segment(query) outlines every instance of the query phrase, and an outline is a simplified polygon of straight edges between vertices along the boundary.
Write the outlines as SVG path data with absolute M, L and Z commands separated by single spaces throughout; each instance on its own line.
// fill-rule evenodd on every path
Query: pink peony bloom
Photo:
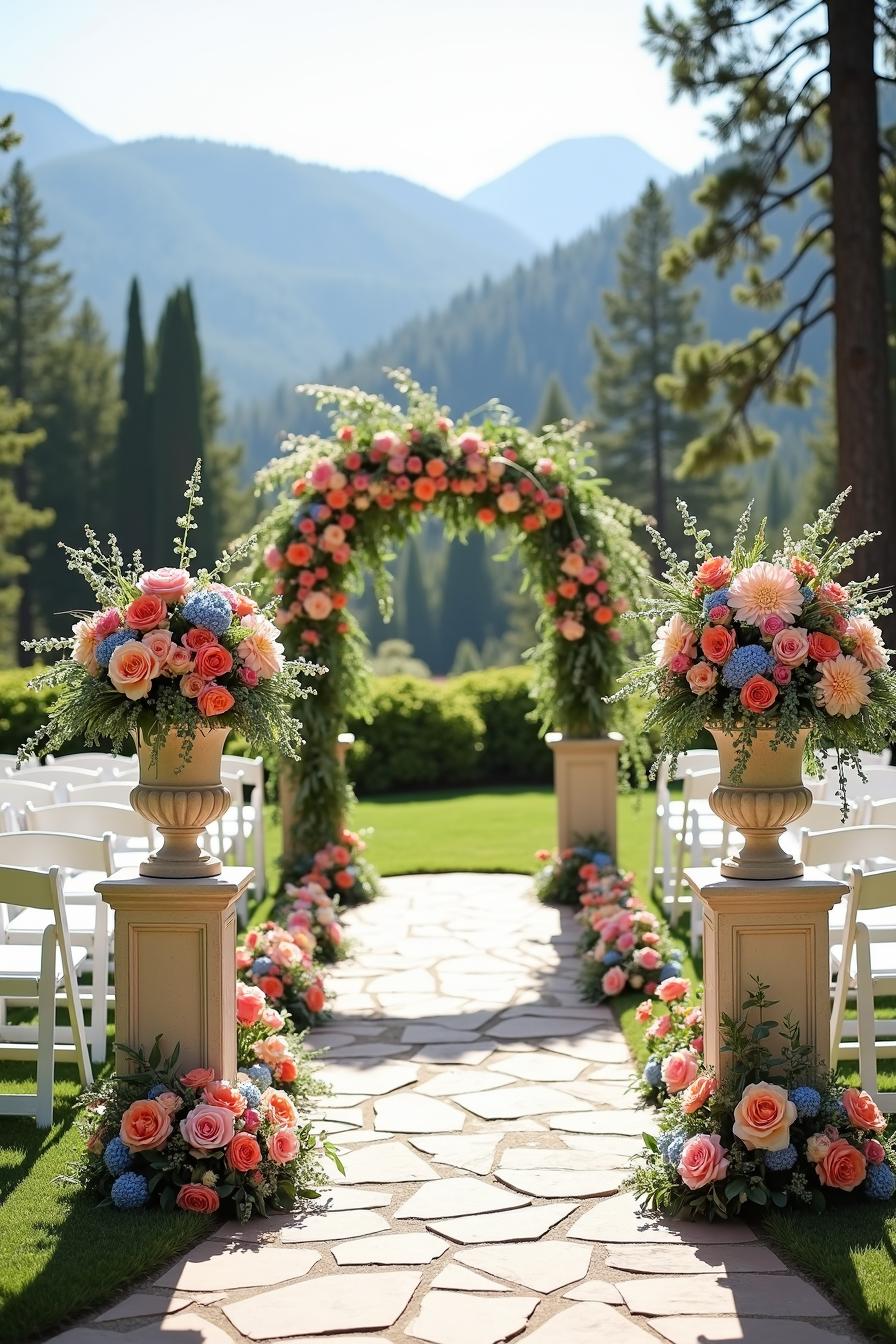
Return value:
M 167 566 L 143 573 L 138 580 L 138 586 L 143 594 L 159 597 L 167 603 L 174 603 L 185 595 L 192 586 L 192 579 L 187 570 Z
M 857 714 L 871 699 L 871 691 L 868 673 L 859 660 L 851 655 L 841 655 L 819 664 L 818 669 L 820 675 L 814 689 L 816 702 L 824 708 L 829 715 L 849 718 Z
M 727 1152 L 717 1135 L 700 1134 L 693 1137 L 684 1146 L 677 1170 L 683 1181 L 691 1190 L 701 1189 L 714 1182 L 724 1178 L 728 1170 L 729 1163 Z
M 773 615 L 779 616 L 785 625 L 792 625 L 804 602 L 797 579 L 793 572 L 783 566 L 765 561 L 758 561 L 737 575 L 730 584 L 728 603 L 740 623 L 761 627 L 766 618 Z

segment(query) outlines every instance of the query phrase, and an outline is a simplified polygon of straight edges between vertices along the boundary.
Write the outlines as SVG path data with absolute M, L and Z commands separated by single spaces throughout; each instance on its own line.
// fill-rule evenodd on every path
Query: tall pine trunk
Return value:
M 883 263 L 877 86 L 874 70 L 874 0 L 828 0 L 830 65 L 831 172 L 835 274 L 835 375 L 837 427 L 839 443 L 839 488 L 852 487 L 841 518 L 841 534 L 853 534 L 867 529 L 883 533 L 866 548 L 864 569 L 879 573 L 882 584 L 896 583 L 896 464 L 894 458 L 888 373 L 887 324 Z M 890 646 L 896 637 L 896 625 L 891 618 L 885 633 Z

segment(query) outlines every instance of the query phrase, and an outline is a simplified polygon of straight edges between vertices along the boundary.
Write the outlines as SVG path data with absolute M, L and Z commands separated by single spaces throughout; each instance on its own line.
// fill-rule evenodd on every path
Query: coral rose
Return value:
M 661 1071 L 662 1078 L 669 1092 L 674 1094 L 684 1090 L 695 1080 L 699 1066 L 698 1058 L 691 1050 L 677 1050 L 665 1058 L 662 1064 Z
M 137 700 L 147 696 L 152 686 L 153 679 L 159 675 L 161 668 L 159 660 L 139 640 L 128 640 L 113 651 L 108 668 L 109 678 L 116 690 L 123 694 L 130 700 Z
M 235 703 L 233 695 L 226 688 L 216 684 L 212 684 L 205 687 L 197 697 L 197 706 L 200 713 L 206 717 L 214 717 L 225 713 L 231 709 Z
M 787 1147 L 790 1141 L 790 1127 L 797 1118 L 796 1106 L 789 1098 L 785 1088 L 766 1082 L 747 1084 L 734 1111 L 733 1132 L 744 1144 L 748 1150 L 762 1149 L 770 1151 L 779 1151 Z
M 240 1092 L 228 1082 L 220 1080 L 214 1080 L 206 1086 L 202 1094 L 203 1101 L 209 1105 L 222 1107 L 230 1111 L 237 1117 L 243 1114 L 247 1105 L 246 1100 Z
M 261 1149 L 256 1139 L 247 1133 L 241 1133 L 234 1136 L 227 1147 L 226 1156 L 228 1166 L 233 1170 L 243 1172 L 254 1170 L 259 1166 L 262 1158 Z
M 760 713 L 770 708 L 778 697 L 778 688 L 766 678 L 758 674 L 749 678 L 740 691 L 740 703 L 746 709 L 754 713 Z
M 692 692 L 698 696 L 702 695 L 713 689 L 718 681 L 718 671 L 708 663 L 700 661 L 692 665 L 686 673 L 686 680 Z
M 718 1085 L 716 1078 L 710 1075 L 703 1075 L 694 1079 L 682 1093 L 681 1100 L 682 1111 L 686 1114 L 691 1114 L 706 1104 L 717 1089 Z
M 774 636 L 771 646 L 771 652 L 778 663 L 790 668 L 801 666 L 806 662 L 809 654 L 809 638 L 808 631 L 801 627 L 794 627 L 780 631 Z
M 735 636 L 731 630 L 720 625 L 706 627 L 700 639 L 700 648 L 706 658 L 715 663 L 721 664 L 727 661 L 735 646 Z
M 283 1037 L 277 1036 L 254 1043 L 253 1050 L 257 1058 L 269 1066 L 274 1066 L 281 1062 L 289 1053 L 287 1043 Z
M 299 1122 L 299 1116 L 295 1106 L 287 1094 L 281 1090 L 269 1088 L 262 1094 L 262 1106 L 272 1124 L 278 1127 L 296 1128 Z
M 665 1003 L 673 1002 L 686 996 L 690 989 L 690 982 L 685 978 L 672 976 L 661 982 L 657 990 L 657 997 Z
M 130 603 L 124 612 L 124 622 L 129 628 L 143 632 L 155 629 L 167 618 L 167 607 L 164 601 L 160 597 L 152 595 L 143 595 Z
M 248 986 L 238 982 L 236 989 L 236 1016 L 238 1024 L 244 1027 L 249 1027 L 253 1026 L 262 1019 L 267 1007 L 265 995 L 261 989 L 256 986 Z
M 180 1123 L 180 1131 L 183 1138 L 191 1149 L 208 1150 L 225 1147 L 233 1137 L 235 1117 L 231 1111 L 223 1107 L 199 1102 Z
M 310 1012 L 315 1013 L 319 1013 L 324 1010 L 325 1002 L 325 995 L 321 985 L 312 985 L 305 993 L 303 997 L 306 1005 Z
M 700 1134 L 693 1137 L 684 1145 L 677 1170 L 683 1181 L 691 1190 L 700 1189 L 726 1176 L 729 1164 L 727 1152 L 717 1135 Z
M 867 1164 L 865 1156 L 845 1139 L 837 1139 L 832 1142 L 826 1154 L 816 1165 L 815 1170 L 821 1184 L 848 1192 L 853 1190 L 866 1178 Z
M 216 637 L 212 631 L 202 627 L 193 627 L 186 632 L 182 638 L 183 645 L 192 651 L 196 652 L 203 647 L 217 642 Z
M 268 1156 L 270 1160 L 280 1165 L 287 1163 L 295 1159 L 299 1151 L 299 1140 L 294 1130 L 287 1128 L 282 1128 L 275 1131 L 267 1140 L 267 1146 Z
M 852 1125 L 861 1130 L 883 1132 L 887 1127 L 887 1120 L 868 1093 L 854 1088 L 849 1088 L 842 1093 L 841 1102 Z
M 220 644 L 214 643 L 203 646 L 196 655 L 195 668 L 196 672 L 208 681 L 227 674 L 233 668 L 233 658 L 229 651 Z
M 169 1110 L 157 1101 L 150 1099 L 142 1099 L 131 1104 L 121 1117 L 120 1136 L 123 1143 L 132 1151 L 153 1150 L 163 1148 L 173 1130 Z
M 143 594 L 161 598 L 167 603 L 173 603 L 185 595 L 192 585 L 192 580 L 187 570 L 167 566 L 143 573 L 138 580 L 138 586 Z
M 214 1189 L 201 1184 L 191 1183 L 181 1187 L 176 1198 L 176 1205 L 183 1210 L 203 1214 L 210 1214 L 216 1212 L 220 1206 L 220 1198 Z
M 190 1089 L 199 1090 L 203 1088 L 215 1078 L 215 1073 L 213 1069 L 209 1068 L 195 1068 L 180 1077 L 181 1084 Z
M 839 641 L 833 636 L 813 630 L 808 639 L 808 650 L 810 658 L 817 662 L 823 662 L 834 659 L 840 655 L 842 650 Z
M 298 1076 L 298 1068 L 294 1059 L 291 1056 L 284 1059 L 280 1064 L 276 1066 L 276 1073 L 279 1081 L 286 1083 L 290 1083 L 295 1082 Z
M 695 588 L 698 594 L 715 592 L 727 587 L 730 582 L 732 574 L 730 560 L 726 557 L 711 557 L 698 567 L 695 576 Z

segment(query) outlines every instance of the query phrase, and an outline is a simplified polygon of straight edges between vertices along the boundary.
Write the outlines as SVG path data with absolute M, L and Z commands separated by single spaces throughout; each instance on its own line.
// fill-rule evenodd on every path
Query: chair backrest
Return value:
M 45 784 L 27 780 L 0 778 L 0 804 L 8 803 L 14 808 L 20 811 L 29 803 L 39 806 L 46 805 L 54 802 L 56 798 L 56 786 L 51 781 Z
M 896 826 L 896 796 L 887 799 L 877 802 L 871 801 L 866 810 L 865 821 L 868 826 Z
M 0 806 L 0 833 L 12 833 L 20 830 L 19 820 L 19 816 L 15 808 L 10 803 L 2 803 Z
M 152 825 L 130 808 L 120 804 L 79 801 L 42 807 L 26 805 L 24 816 L 26 830 L 101 837 L 108 832 L 118 837 L 138 838 L 152 842 Z
M 0 865 L 0 899 L 3 903 L 29 909 L 52 910 L 60 917 L 62 905 L 60 876 L 58 866 L 43 870 L 26 867 Z
M 715 768 L 698 770 L 686 769 L 684 777 L 684 795 L 685 805 L 697 801 L 705 801 L 720 781 L 720 772 L 717 761 Z
M 102 771 L 74 767 L 54 766 L 41 766 L 37 767 L 26 767 L 15 772 L 9 771 L 8 778 L 41 784 L 70 784 L 74 786 L 85 785 L 100 780 L 102 776 Z
M 885 767 L 877 766 L 865 769 L 866 779 L 863 781 L 856 776 L 854 787 L 860 797 L 864 799 L 869 799 L 873 802 L 889 800 L 896 797 L 896 767 Z
M 0 864 L 33 868 L 45 868 L 50 864 L 59 868 L 78 872 L 99 871 L 109 875 L 114 871 L 112 834 L 108 832 L 100 838 L 90 836 L 56 832 L 23 831 L 11 834 L 0 834 Z
M 855 803 L 849 802 L 847 821 L 842 821 L 842 808 L 839 802 L 816 800 L 811 804 L 809 809 L 799 821 L 799 827 L 788 827 L 789 831 L 806 829 L 812 832 L 823 831 L 831 831 L 839 829 L 852 830 L 858 817 L 858 809 Z
M 861 826 L 842 826 L 828 830 L 814 831 L 804 827 L 800 833 L 800 857 L 804 864 L 813 866 L 842 867 L 846 865 L 860 866 L 865 862 L 881 859 L 889 860 L 896 864 L 896 825 L 865 825 Z
M 852 907 L 853 917 L 861 912 L 892 907 L 896 908 L 896 866 L 867 873 L 855 865 L 850 872 L 850 893 L 848 897 L 847 922 Z
M 85 802 L 94 802 L 129 806 L 130 795 L 133 788 L 133 782 L 126 780 L 101 780 L 87 784 L 69 787 L 69 801 L 74 803 Z
M 46 761 L 48 765 L 70 768 L 83 768 L 91 770 L 99 770 L 103 777 L 110 777 L 115 769 L 123 768 L 132 761 L 136 761 L 135 757 L 99 752 L 84 752 L 71 754 L 58 757 L 48 755 Z
M 264 788 L 264 759 L 261 755 L 254 757 L 244 757 L 232 754 L 224 754 L 222 758 L 222 767 L 229 771 L 235 770 L 242 771 L 244 778 L 244 783 L 254 791 L 255 788 Z

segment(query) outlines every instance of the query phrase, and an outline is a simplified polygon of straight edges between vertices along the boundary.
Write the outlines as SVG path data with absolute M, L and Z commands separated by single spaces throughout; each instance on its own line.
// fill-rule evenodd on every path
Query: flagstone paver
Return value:
M 674 1222 L 643 1215 L 630 1194 L 615 1192 L 654 1117 L 635 1108 L 628 1053 L 609 1009 L 584 1004 L 575 993 L 577 927 L 570 912 L 539 906 L 519 876 L 452 874 L 389 880 L 383 899 L 346 915 L 353 953 L 329 976 L 337 995 L 332 1022 L 310 1035 L 310 1045 L 330 1048 L 324 1074 L 334 1091 L 313 1112 L 338 1146 L 345 1174 L 327 1161 L 328 1188 L 302 1209 L 246 1224 L 222 1223 L 204 1242 L 93 1322 L 56 1337 L 60 1344 L 178 1344 L 236 1344 L 250 1340 L 297 1344 L 494 1344 L 513 1338 L 527 1344 L 723 1344 L 850 1344 L 859 1337 L 818 1291 L 792 1273 L 744 1224 Z

